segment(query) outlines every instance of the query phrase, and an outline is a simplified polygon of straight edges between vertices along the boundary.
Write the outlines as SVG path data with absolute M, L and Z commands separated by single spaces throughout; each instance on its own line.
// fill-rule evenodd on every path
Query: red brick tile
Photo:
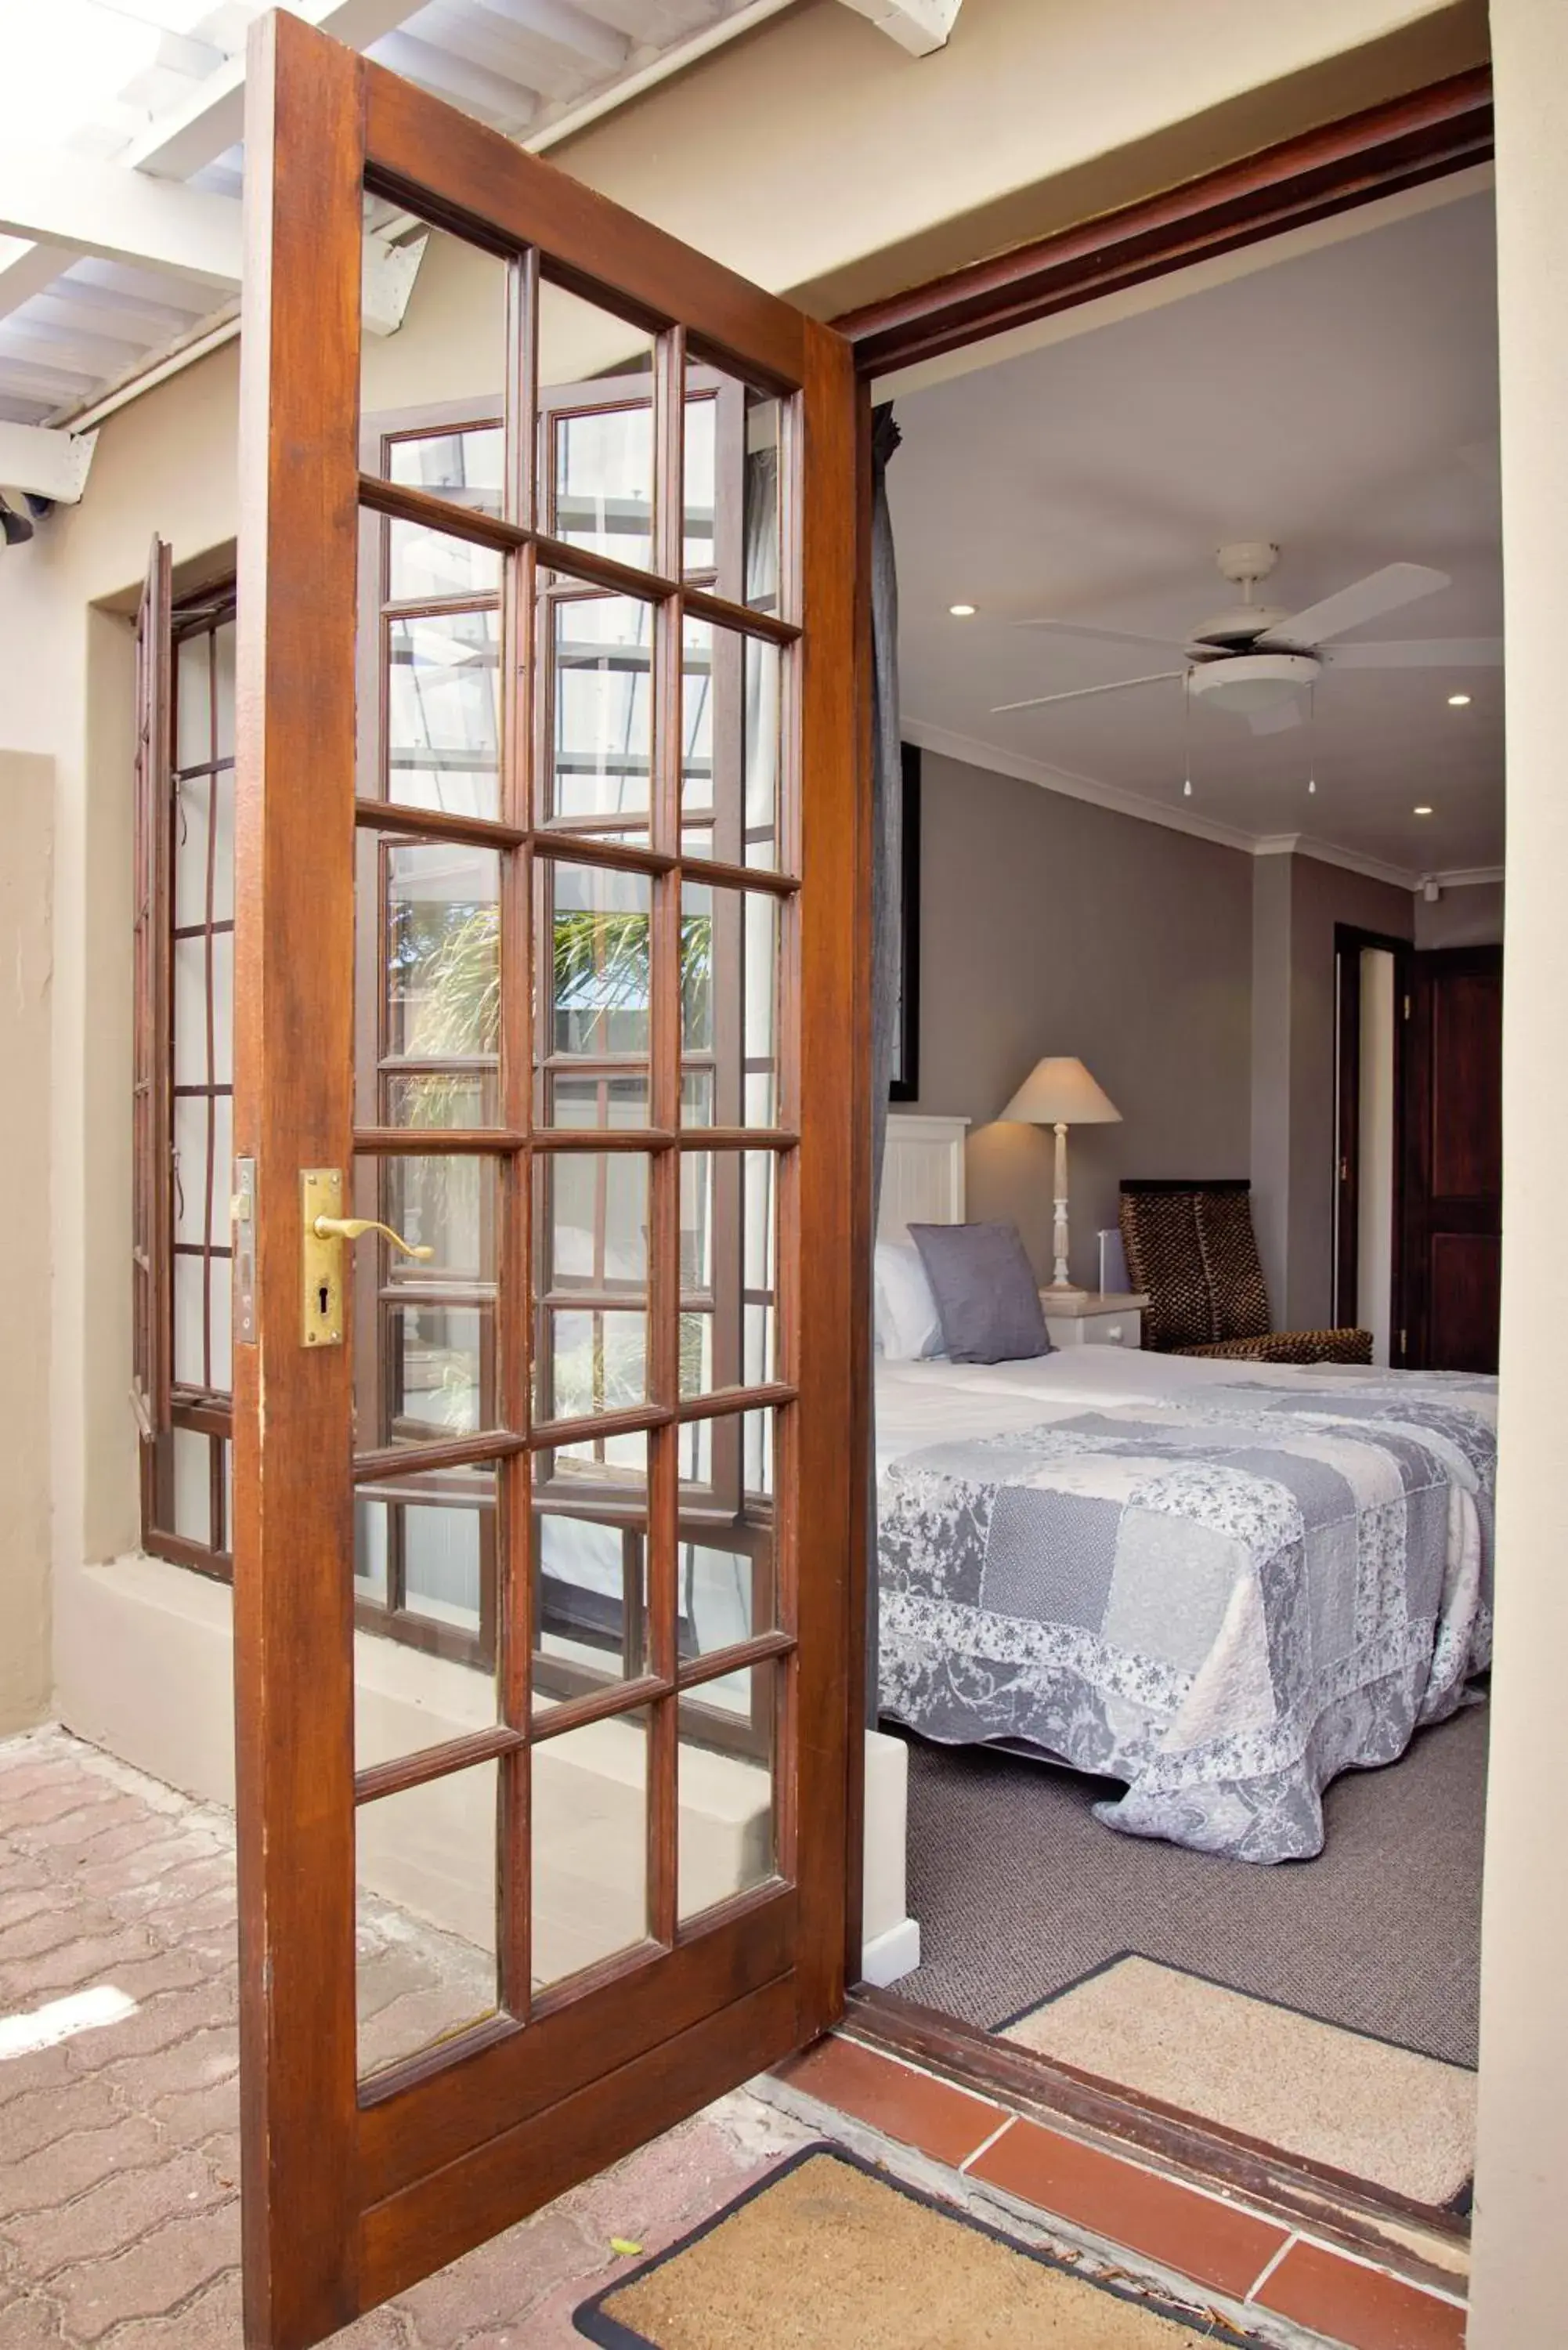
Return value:
M 1467 2312 L 1377 2270 L 1367 2268 L 1318 2246 L 1296 2242 L 1258 2294 L 1258 2303 L 1356 2350 L 1463 2350 Z
M 951 2167 L 959 2167 L 1006 2118 L 1000 2107 L 844 2038 L 830 2036 L 778 2069 L 781 2076 L 794 2086 Z
M 1135 2251 L 1210 2289 L 1241 2298 L 1288 2239 L 1284 2230 L 1251 2214 L 1027 2121 L 1018 2120 L 972 2165 L 970 2175 L 1120 2246 Z

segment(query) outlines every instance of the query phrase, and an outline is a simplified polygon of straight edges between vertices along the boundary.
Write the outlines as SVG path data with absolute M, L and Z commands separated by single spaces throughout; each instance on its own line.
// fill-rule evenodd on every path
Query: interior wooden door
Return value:
M 248 75 L 237 815 L 234 1521 L 246 2339 L 285 2350 L 317 2340 L 822 2030 L 843 2002 L 853 1574 L 862 1507 L 852 1444 L 858 898 L 855 652 L 855 396 L 847 348 L 831 333 L 286 14 L 257 26 Z M 444 473 L 360 454 L 361 244 L 366 197 L 418 213 L 505 276 L 504 338 L 490 440 Z M 621 406 L 651 471 L 646 496 L 593 473 L 607 407 L 602 376 L 580 441 L 537 389 L 539 318 L 557 296 L 637 332 L 649 357 Z M 722 530 L 693 492 L 696 402 L 721 380 L 738 423 L 704 442 L 701 467 L 738 467 Z M 431 678 L 486 720 L 398 749 L 410 684 L 430 702 Z M 385 709 L 355 685 L 362 627 L 392 649 Z
M 1501 1088 L 1502 951 L 1498 945 L 1412 952 L 1405 962 L 1407 1009 L 1404 1042 L 1403 1177 L 1399 1218 L 1400 1362 L 1409 1367 L 1495 1373 L 1498 1365 L 1502 1171 Z

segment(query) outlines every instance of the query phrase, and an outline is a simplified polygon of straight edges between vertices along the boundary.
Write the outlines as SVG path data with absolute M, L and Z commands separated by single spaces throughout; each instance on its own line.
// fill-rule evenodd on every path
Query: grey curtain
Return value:
M 881 1182 L 888 1100 L 901 995 L 902 768 L 898 670 L 898 591 L 893 538 L 886 489 L 887 468 L 901 439 L 889 404 L 874 411 L 872 448 L 871 597 L 873 685 L 871 1063 L 872 1170 L 874 1215 Z M 874 1466 L 867 1500 L 869 1528 L 867 1644 L 868 1721 L 876 1722 L 878 1690 L 876 1492 Z

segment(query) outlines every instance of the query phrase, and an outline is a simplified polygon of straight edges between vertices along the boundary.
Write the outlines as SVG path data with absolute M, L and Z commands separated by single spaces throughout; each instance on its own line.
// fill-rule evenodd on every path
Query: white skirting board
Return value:
M 882 1988 L 912 1970 L 919 1962 L 919 1928 L 907 1913 L 908 1751 L 902 1741 L 877 1731 L 867 1731 L 866 1742 L 866 1781 L 861 1979 Z
M 897 1924 L 862 1944 L 861 1979 L 877 1988 L 886 1987 L 915 1970 L 920 1962 L 920 1930 L 918 1921 L 907 1916 Z

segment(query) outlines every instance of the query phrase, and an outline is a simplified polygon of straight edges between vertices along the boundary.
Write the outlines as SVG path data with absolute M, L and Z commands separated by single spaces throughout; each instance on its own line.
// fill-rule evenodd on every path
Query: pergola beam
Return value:
M 12 236 L 0 237 L 0 317 L 4 317 L 51 285 L 76 256 L 67 246 Z
M 929 56 L 947 45 L 963 0 L 845 0 L 845 4 L 869 20 L 913 57 Z
M 107 259 L 137 262 L 224 287 L 238 284 L 241 273 L 241 209 L 239 200 L 153 179 L 120 165 L 67 152 L 0 148 L 0 234 L 65 246 Z
M 242 50 L 200 84 L 181 106 L 162 115 L 117 160 L 140 172 L 174 180 L 186 179 L 243 139 L 244 57 Z M 362 50 L 406 20 L 411 12 L 410 0 L 311 0 L 295 11 L 347 46 Z
M 240 283 L 242 257 L 241 203 L 235 197 L 199 192 L 111 163 L 73 155 L 0 153 L 0 233 L 37 241 L 0 260 L 0 312 L 12 308 L 56 277 L 77 254 L 90 254 L 113 262 L 147 265 L 197 280 L 212 288 L 215 308 Z M 366 238 L 364 280 L 365 326 L 372 334 L 391 334 L 400 323 L 424 249 L 423 238 L 398 246 L 374 235 Z

